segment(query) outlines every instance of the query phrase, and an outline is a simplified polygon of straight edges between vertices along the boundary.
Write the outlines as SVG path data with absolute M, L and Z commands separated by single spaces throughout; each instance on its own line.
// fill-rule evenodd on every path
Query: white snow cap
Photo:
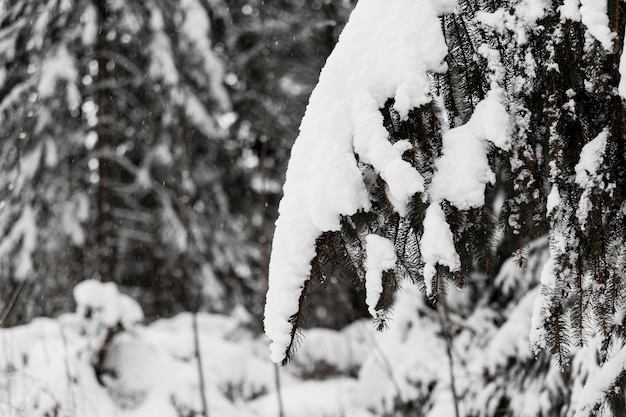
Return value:
M 366 302 L 369 311 L 372 316 L 377 317 L 376 308 L 383 290 L 382 275 L 384 271 L 394 269 L 397 258 L 393 241 L 381 236 L 373 234 L 366 235 L 366 276 L 365 280 L 366 296 Z
M 590 198 L 595 188 L 605 188 L 604 179 L 601 169 L 603 163 L 606 150 L 609 132 L 606 127 L 599 135 L 586 144 L 581 151 L 580 157 L 579 161 L 575 167 L 576 176 L 575 181 L 583 191 L 578 203 L 576 210 L 576 215 L 580 223 L 581 229 L 585 230 L 588 214 L 592 208 L 593 204 Z
M 559 11 L 561 15 L 562 20 L 566 19 L 570 19 L 570 20 L 579 22 L 581 19 L 580 9 L 579 8 L 580 4 L 579 0 L 564 0 L 563 5 L 559 7 Z
M 549 301 L 545 295 L 540 291 L 535 299 L 534 304 L 529 337 L 530 347 L 535 354 L 547 348 L 546 341 L 546 332 L 544 324 L 550 317 L 549 307 Z M 544 265 L 541 274 L 541 286 L 553 291 L 556 286 L 556 282 L 554 252 L 550 249 L 551 256 Z
M 486 183 L 495 183 L 495 175 L 490 168 L 487 156 L 489 149 L 489 141 L 502 150 L 509 150 L 511 138 L 510 116 L 501 102 L 499 90 L 493 89 L 488 93 L 487 97 L 478 104 L 470 120 L 464 125 L 451 129 L 443 134 L 443 154 L 435 163 L 435 171 L 429 192 L 434 202 L 445 199 L 458 208 L 463 210 L 483 206 L 485 201 L 484 197 Z
M 619 351 L 604 364 L 601 368 L 591 375 L 585 384 L 577 400 L 574 417 L 581 417 L 590 415 L 595 408 L 605 402 L 607 397 L 611 395 L 619 385 L 615 383 L 620 380 L 620 376 L 626 369 L 626 347 L 622 347 Z
M 431 204 L 427 209 L 424 221 L 424 232 L 420 241 L 420 248 L 424 262 L 424 280 L 426 288 L 426 292 L 429 296 L 433 294 L 432 283 L 436 273 L 436 265 L 448 266 L 451 271 L 457 271 L 460 267 L 460 259 L 455 249 L 453 237 L 449 224 L 446 222 L 445 215 L 439 203 L 437 202 Z
M 581 151 L 579 162 L 576 164 L 575 169 L 576 174 L 575 181 L 580 187 L 585 188 L 591 187 L 597 179 L 601 167 L 604 160 L 604 156 L 606 149 L 608 137 L 608 129 L 605 129 L 601 132 L 592 140 L 585 145 Z
M 432 287 L 437 264 L 448 267 L 452 271 L 458 271 L 460 267 L 460 260 L 454 245 L 453 235 L 440 204 L 444 199 L 461 210 L 484 206 L 485 202 L 485 188 L 487 183 L 493 184 L 496 179 L 488 162 L 489 142 L 503 150 L 509 150 L 511 139 L 511 127 L 510 116 L 501 101 L 502 91 L 495 84 L 485 98 L 477 106 L 469 121 L 464 125 L 451 129 L 443 134 L 443 152 L 441 157 L 435 161 L 435 172 L 428 192 L 431 198 L 431 203 L 426 212 L 424 223 L 424 232 L 420 240 L 420 248 L 424 262 L 424 281 L 427 295 L 431 296 L 434 292 Z
M 135 300 L 124 294 L 119 293 L 117 286 L 112 282 L 105 283 L 95 280 L 86 280 L 78 284 L 74 289 L 74 298 L 77 304 L 77 314 L 84 316 L 88 316 L 97 323 L 109 327 L 115 327 L 118 323 L 123 325 L 126 328 L 130 328 L 134 325 L 143 320 L 143 313 L 141 308 Z
M 399 214 L 405 214 L 407 200 L 415 193 L 424 190 L 423 177 L 400 156 L 409 148 L 407 142 L 391 145 L 379 111 L 390 97 L 395 99 L 395 108 L 404 119 L 410 110 L 431 101 L 429 71 L 444 71 L 447 48 L 437 14 L 451 8 L 450 0 L 442 4 L 434 0 L 360 0 L 355 8 L 334 50 L 321 73 L 319 82 L 312 94 L 300 128 L 300 134 L 293 147 L 273 242 L 264 324 L 266 333 L 271 340 L 272 361 L 281 362 L 291 339 L 290 317 L 298 311 L 299 295 L 310 272 L 310 262 L 315 253 L 315 240 L 324 231 L 339 230 L 341 215 L 351 215 L 362 209 L 370 209 L 370 201 L 355 155 L 363 162 L 371 164 L 386 182 L 390 198 Z
M 561 199 L 560 193 L 558 188 L 556 184 L 553 184 L 551 190 L 547 198 L 546 207 L 546 214 L 550 215 L 554 209 L 560 205 L 562 200 Z
M 581 0 L 581 4 L 580 11 L 582 23 L 586 26 L 590 34 L 597 40 L 598 40 L 607 51 L 613 51 L 613 41 L 616 34 L 612 32 L 609 26 L 609 21 L 607 13 L 607 2 L 604 0 Z

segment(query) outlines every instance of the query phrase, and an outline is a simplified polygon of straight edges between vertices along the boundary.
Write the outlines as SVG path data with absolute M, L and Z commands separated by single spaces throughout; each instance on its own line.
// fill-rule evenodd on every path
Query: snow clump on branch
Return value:
M 355 155 L 363 162 L 371 165 L 387 183 L 390 198 L 399 214 L 405 214 L 407 200 L 415 193 L 424 191 L 423 178 L 410 164 L 402 159 L 402 153 L 407 150 L 406 144 L 391 145 L 379 111 L 391 97 L 395 99 L 395 110 L 405 119 L 411 109 L 431 102 L 429 71 L 441 72 L 445 70 L 444 60 L 447 50 L 438 15 L 449 10 L 455 3 L 424 0 L 361 0 L 357 5 L 334 50 L 321 73 L 319 83 L 313 92 L 300 128 L 300 134 L 293 147 L 273 243 L 264 323 L 266 332 L 271 340 L 272 361 L 280 362 L 285 358 L 291 338 L 292 326 L 290 318 L 298 312 L 299 298 L 310 271 L 310 262 L 315 255 L 315 241 L 322 233 L 340 229 L 340 215 L 350 215 L 370 208 L 370 201 Z

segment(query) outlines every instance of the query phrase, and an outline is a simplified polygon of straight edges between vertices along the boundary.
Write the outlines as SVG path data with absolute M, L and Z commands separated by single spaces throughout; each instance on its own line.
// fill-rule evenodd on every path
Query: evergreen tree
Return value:
M 211 41 L 214 29 L 212 20 L 223 6 L 197 0 L 130 2 L 104 0 L 50 1 L 15 0 L 2 3 L 0 66 L 0 111 L 2 138 L 2 206 L 0 214 L 1 306 L 3 324 L 15 323 L 37 315 L 63 311 L 74 283 L 89 278 L 118 282 L 142 300 L 148 316 L 198 308 L 199 303 L 213 310 L 227 309 L 241 300 L 254 284 L 248 267 L 256 252 L 236 225 L 237 212 L 231 198 L 243 172 L 230 161 L 238 157 L 238 146 L 226 135 L 233 118 L 231 100 L 225 88 L 223 62 Z
M 265 320 L 266 333 L 272 340 L 272 359 L 285 363 L 292 353 L 310 290 L 316 284 L 339 278 L 361 288 L 377 327 L 388 327 L 397 288 L 416 284 L 440 315 L 451 364 L 455 361 L 452 346 L 464 332 L 452 323 L 450 316 L 470 317 L 486 307 L 494 311 L 495 326 L 505 326 L 508 311 L 533 310 L 530 337 L 531 346 L 537 358 L 521 353 L 484 378 L 487 385 L 498 379 L 483 410 L 479 401 L 473 415 L 531 415 L 512 400 L 511 394 L 557 370 L 563 370 L 560 389 L 551 391 L 548 406 L 535 409 L 535 415 L 595 415 L 606 403 L 618 415 L 623 415 L 625 366 L 623 321 L 625 270 L 626 124 L 623 44 L 626 20 L 623 2 L 585 1 L 546 1 L 474 2 L 404 1 L 380 3 L 362 0 L 357 6 L 313 93 L 291 156 L 274 242 Z M 472 295 L 470 307 L 448 306 L 448 287 L 464 288 Z M 505 284 L 510 255 L 520 267 L 533 271 Z M 522 293 L 541 282 L 532 310 Z M 594 364 L 579 357 L 587 345 L 598 349 Z M 471 389 L 457 393 L 452 380 L 454 402 L 479 394 Z M 537 245 L 540 237 L 547 237 L 548 245 Z

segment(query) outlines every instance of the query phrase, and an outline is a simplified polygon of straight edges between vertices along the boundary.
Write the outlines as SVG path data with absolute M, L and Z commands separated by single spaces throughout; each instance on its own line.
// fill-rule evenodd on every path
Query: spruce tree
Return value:
M 623 44 L 626 20 L 623 2 L 586 1 L 430 2 L 399 1 L 393 4 L 362 0 L 357 6 L 314 91 L 291 157 L 274 243 L 265 318 L 266 332 L 272 340 L 272 359 L 285 364 L 293 352 L 311 288 L 334 279 L 341 279 L 363 290 L 377 328 L 393 327 L 393 300 L 400 287 L 416 285 L 442 317 L 443 332 L 449 341 L 462 332 L 450 324 L 447 294 L 451 286 L 471 292 L 475 311 L 487 306 L 502 315 L 529 301 L 501 286 L 511 257 L 526 274 L 518 282 L 520 292 L 540 281 L 529 337 L 533 356 L 513 357 L 503 372 L 485 376 L 485 385 L 502 378 L 490 401 L 498 411 L 474 410 L 475 415 L 521 415 L 507 395 L 557 368 L 564 372 L 563 391 L 553 393 L 550 415 L 594 415 L 607 404 L 618 415 L 623 415 L 624 362 L 623 321 L 625 270 L 626 126 Z M 590 345 L 598 348 L 597 364 L 573 365 L 570 358 Z M 594 384 L 585 385 L 586 376 L 594 365 L 600 367 Z M 585 387 L 579 402 L 569 396 L 579 382 Z M 532 368 L 515 383 L 506 380 L 517 371 Z
M 51 314 L 68 309 L 69 290 L 77 281 L 92 278 L 119 283 L 142 301 L 149 316 L 196 308 L 229 309 L 251 291 L 254 283 L 248 271 L 256 250 L 245 242 L 245 233 L 236 229 L 236 203 L 232 200 L 244 171 L 228 161 L 238 158 L 238 144 L 227 137 L 227 129 L 235 116 L 224 82 L 224 64 L 212 41 L 214 16 L 219 19 L 220 6 L 197 0 L 130 2 L 104 0 L 50 1 L 15 0 L 2 3 L 0 78 L 2 207 L 0 213 L 0 252 L 3 324 L 19 322 L 41 314 Z

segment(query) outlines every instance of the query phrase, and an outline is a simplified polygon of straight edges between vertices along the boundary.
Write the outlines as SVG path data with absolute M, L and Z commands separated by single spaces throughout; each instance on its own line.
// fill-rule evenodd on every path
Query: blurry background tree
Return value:
M 268 4 L 258 1 L 204 1 L 200 0 L 129 2 L 106 0 L 13 0 L 0 3 L 0 128 L 2 139 L 0 215 L 0 317 L 4 326 L 67 310 L 71 303 L 70 290 L 76 282 L 89 278 L 115 282 L 140 301 L 148 318 L 199 308 L 225 312 L 242 303 L 256 317 L 260 317 L 264 302 L 266 265 L 287 157 L 312 86 L 348 15 L 354 1 L 284 1 Z
M 264 253 L 264 259 L 269 258 L 270 240 L 273 233 L 279 199 L 282 195 L 282 185 L 291 147 L 298 133 L 298 127 L 311 92 L 319 76 L 319 71 L 333 48 L 356 2 L 352 0 L 331 1 L 327 0 L 285 0 L 270 2 L 259 0 L 228 1 L 231 21 L 224 26 L 234 28 L 235 34 L 223 42 L 228 52 L 228 73 L 225 80 L 230 89 L 235 111 L 239 116 L 232 130 L 241 143 L 240 163 L 247 172 L 248 187 L 243 188 L 243 201 L 251 202 L 245 221 L 251 222 L 250 228 L 256 230 L 255 236 Z M 341 327 L 363 314 L 363 297 L 343 282 L 335 281 L 333 291 L 322 293 L 317 287 L 310 296 L 319 299 L 318 308 L 308 316 L 306 327 L 318 324 L 333 327 Z M 349 305 L 355 307 L 329 313 L 328 308 L 333 305 L 346 305 L 346 298 L 350 299 Z M 267 277 L 267 262 L 262 262 L 256 272 L 258 277 Z M 264 278 L 260 282 L 263 287 L 259 316 L 262 312 L 266 282 Z

